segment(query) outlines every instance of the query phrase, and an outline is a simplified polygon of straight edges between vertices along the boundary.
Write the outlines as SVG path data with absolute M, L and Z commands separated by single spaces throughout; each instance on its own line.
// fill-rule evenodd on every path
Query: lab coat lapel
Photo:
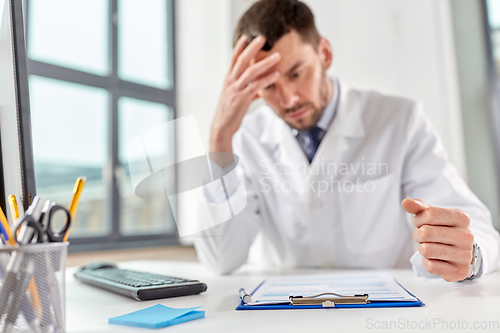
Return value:
M 298 163 L 307 165 L 310 163 L 288 125 L 274 114 L 272 114 L 270 120 L 271 124 L 266 129 L 260 140 L 262 144 L 263 144 L 270 148 L 275 149 L 273 156 L 277 163 L 283 163 L 289 165 L 294 165 Z
M 313 159 L 313 163 L 322 163 L 331 161 L 340 157 L 342 153 L 348 149 L 349 145 L 348 138 L 358 138 L 363 137 L 365 133 L 362 118 L 362 114 L 366 100 L 354 92 L 350 90 L 348 86 L 340 79 L 339 84 L 340 92 L 337 113 L 333 121 L 325 135 Z
M 309 161 L 297 139 L 293 134 L 290 128 L 285 124 L 281 129 L 282 133 L 281 135 L 280 152 L 281 154 L 280 159 L 285 163 L 298 164 L 296 163 L 307 165 L 309 164 Z

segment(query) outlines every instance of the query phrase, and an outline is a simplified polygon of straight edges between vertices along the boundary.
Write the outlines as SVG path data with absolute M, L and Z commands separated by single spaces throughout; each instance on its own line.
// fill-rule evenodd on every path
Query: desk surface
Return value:
M 311 331 L 338 332 L 358 332 L 380 330 L 386 332 L 407 330 L 412 331 L 450 329 L 458 329 L 462 332 L 500 331 L 500 271 L 486 276 L 476 281 L 457 283 L 449 283 L 439 280 L 427 280 L 415 277 L 411 270 L 387 270 L 406 288 L 427 304 L 423 307 L 406 308 L 334 309 L 299 310 L 236 311 L 235 308 L 239 302 L 238 291 L 240 287 L 252 290 L 269 275 L 346 274 L 368 272 L 360 270 L 299 270 L 266 272 L 253 270 L 247 267 L 230 276 L 218 276 L 209 272 L 200 263 L 151 261 L 131 261 L 121 263 L 118 267 L 196 279 L 208 284 L 208 291 L 200 295 L 144 302 L 140 302 L 83 284 L 75 280 L 72 275 L 76 268 L 68 268 L 66 278 L 66 306 L 67 332 L 148 332 L 148 330 L 107 324 L 108 318 L 139 310 L 159 303 L 168 306 L 177 308 L 200 306 L 207 312 L 205 318 L 154 331 L 177 332 L 291 332 Z M 383 329 L 386 325 L 394 329 Z

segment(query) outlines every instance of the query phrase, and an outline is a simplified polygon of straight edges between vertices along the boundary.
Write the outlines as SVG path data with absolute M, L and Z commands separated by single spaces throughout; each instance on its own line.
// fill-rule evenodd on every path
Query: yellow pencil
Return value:
M 11 215 L 14 221 L 15 222 L 19 217 L 19 212 L 17 202 L 15 195 L 9 195 L 8 199 L 11 212 Z
M 0 223 L 1 223 L 3 228 L 7 234 L 8 238 L 8 243 L 13 246 L 17 245 L 16 244 L 15 239 L 14 241 L 13 235 L 6 217 L 3 211 L 0 206 Z
M 41 320 L 42 320 L 42 306 L 40 298 L 34 276 L 32 276 L 29 285 L 29 291 L 33 308 L 34 308 L 35 315 Z
M 10 208 L 11 214 L 13 220 L 13 224 L 19 217 L 19 214 L 18 207 L 15 195 L 9 195 L 8 200 Z
M 80 196 L 86 181 L 86 177 L 79 177 L 76 181 L 73 191 L 73 197 L 68 210 L 70 211 L 72 220 L 73 222 L 79 201 Z M 63 241 L 66 242 L 69 236 L 69 230 L 70 232 L 69 228 L 66 233 Z
M 19 218 L 19 214 L 17 202 L 15 195 L 9 195 L 8 199 L 10 208 L 11 214 L 13 221 L 14 224 L 15 222 Z M 17 232 L 16 236 L 19 236 L 19 233 L 20 229 L 18 229 Z

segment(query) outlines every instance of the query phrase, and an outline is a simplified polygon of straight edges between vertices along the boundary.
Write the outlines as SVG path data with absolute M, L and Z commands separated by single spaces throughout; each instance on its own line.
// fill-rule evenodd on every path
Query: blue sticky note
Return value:
M 202 306 L 198 307 L 179 309 L 171 308 L 157 303 L 157 305 L 117 317 L 110 318 L 108 321 L 109 324 L 114 324 L 128 326 L 148 328 L 159 328 L 173 325 L 196 319 L 205 317 L 205 311 L 194 311 Z

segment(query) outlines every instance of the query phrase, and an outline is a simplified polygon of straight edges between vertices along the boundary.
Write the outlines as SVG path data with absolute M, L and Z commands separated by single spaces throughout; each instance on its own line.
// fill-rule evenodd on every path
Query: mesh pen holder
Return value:
M 16 247 L 4 247 L 0 249 L 0 332 L 33 332 L 37 333 L 54 332 L 65 332 L 65 273 L 68 242 L 63 243 L 53 243 L 33 244 Z

